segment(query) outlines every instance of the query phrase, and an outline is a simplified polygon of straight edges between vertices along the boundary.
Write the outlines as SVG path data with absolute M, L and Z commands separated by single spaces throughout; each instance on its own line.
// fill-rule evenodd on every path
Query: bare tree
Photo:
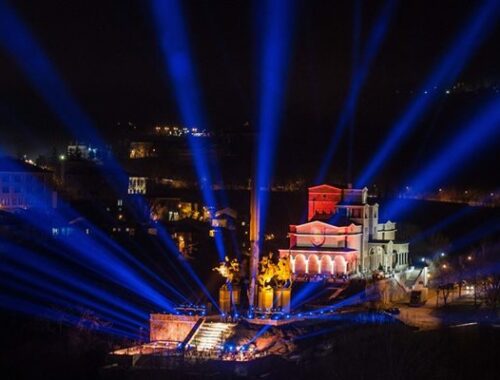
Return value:
M 493 274 L 483 279 L 482 284 L 482 292 L 486 305 L 493 309 L 493 311 L 496 311 L 499 305 L 500 301 L 500 275 L 496 274 Z
M 481 299 L 490 307 L 496 310 L 500 302 L 500 279 L 498 254 L 500 245 L 491 243 L 493 242 L 486 240 L 482 240 L 477 247 L 470 251 L 464 261 L 464 266 L 466 275 L 466 279 L 472 283 L 474 287 L 474 305 L 479 307 L 478 300 Z
M 448 283 L 444 285 L 441 285 L 440 287 L 442 291 L 444 306 L 447 306 L 449 297 L 454 288 L 454 284 L 452 283 Z

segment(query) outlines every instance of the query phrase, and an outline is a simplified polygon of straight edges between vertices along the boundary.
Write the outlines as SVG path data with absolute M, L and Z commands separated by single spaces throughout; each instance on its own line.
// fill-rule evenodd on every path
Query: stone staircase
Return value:
M 345 284 L 342 285 L 338 287 L 332 288 L 331 287 L 332 292 L 329 297 L 328 300 L 329 302 L 333 301 L 339 297 L 339 295 L 347 289 L 347 285 Z
M 413 270 L 408 276 L 404 284 L 407 289 L 412 289 L 417 283 L 420 278 L 421 280 L 421 276 L 423 272 L 424 268 L 423 268 L 419 271 Z
M 209 351 L 215 349 L 224 344 L 227 338 L 228 338 L 233 334 L 234 328 L 236 324 L 216 322 L 204 322 L 197 330 L 193 336 L 189 344 L 195 347 L 197 351 Z

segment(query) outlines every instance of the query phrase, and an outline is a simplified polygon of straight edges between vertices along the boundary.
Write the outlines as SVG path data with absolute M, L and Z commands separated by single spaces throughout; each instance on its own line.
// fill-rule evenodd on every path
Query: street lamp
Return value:
M 59 160 L 64 161 L 66 159 L 65 155 L 61 154 L 59 157 Z
M 443 257 L 446 255 L 444 252 L 441 252 L 440 256 Z

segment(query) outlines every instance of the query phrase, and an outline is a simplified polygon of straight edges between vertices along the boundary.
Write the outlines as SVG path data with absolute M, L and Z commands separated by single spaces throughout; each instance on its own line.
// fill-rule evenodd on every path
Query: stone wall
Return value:
M 150 341 L 158 341 L 162 340 L 182 342 L 193 328 L 199 318 L 198 316 L 173 315 L 171 314 L 150 314 Z

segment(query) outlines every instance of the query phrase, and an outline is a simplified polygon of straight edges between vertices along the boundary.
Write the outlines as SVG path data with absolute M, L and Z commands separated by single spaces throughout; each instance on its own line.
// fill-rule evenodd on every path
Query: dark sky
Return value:
M 83 108 L 99 128 L 110 138 L 121 135 L 116 122 L 131 121 L 146 129 L 157 122 L 175 122 L 179 120 L 156 37 L 148 1 L 89 1 L 46 0 L 10 2 L 31 30 Z M 418 89 L 426 76 L 478 5 L 479 1 L 435 0 L 400 1 L 382 46 L 372 66 L 358 104 L 354 152 L 360 158 L 356 166 L 362 167 L 374 152 L 367 152 L 367 144 L 383 139 L 412 96 L 411 91 Z M 333 129 L 348 89 L 352 63 L 354 1 L 312 1 L 300 1 L 295 27 L 281 135 L 305 143 L 320 156 Z M 196 0 L 183 2 L 186 19 L 203 96 L 203 101 L 210 127 L 216 129 L 237 129 L 256 118 L 256 74 L 254 4 L 249 1 Z M 0 51 L 0 128 L 3 144 L 13 151 L 42 149 L 65 141 L 69 136 L 5 51 Z M 500 81 L 500 22 L 479 47 L 459 79 L 471 84 Z M 448 101 L 438 119 L 435 135 L 445 140 L 453 133 L 464 113 L 471 112 L 481 103 L 482 92 L 469 95 L 458 94 Z M 384 2 L 364 1 L 362 11 L 362 48 L 375 17 Z M 413 159 L 428 141 L 428 129 L 417 129 L 413 138 Z M 429 115 L 436 125 L 435 110 L 430 110 Z M 485 160 L 497 164 L 491 153 Z

